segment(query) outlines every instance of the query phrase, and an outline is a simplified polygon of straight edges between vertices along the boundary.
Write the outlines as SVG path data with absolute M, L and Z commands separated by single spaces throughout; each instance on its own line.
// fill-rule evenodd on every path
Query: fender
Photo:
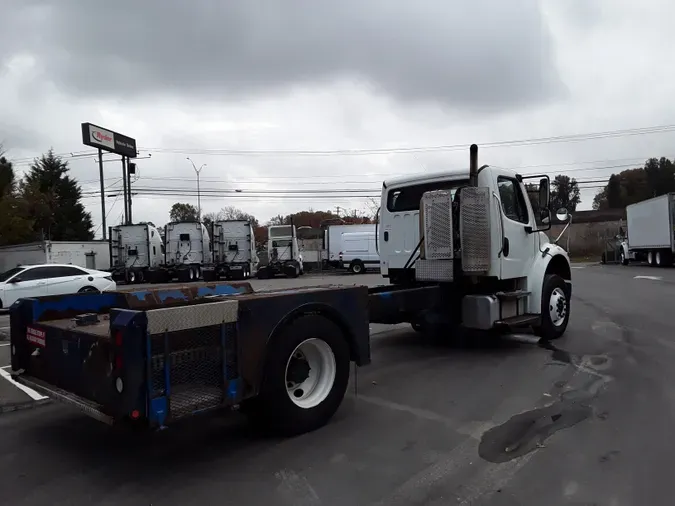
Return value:
M 549 274 L 557 274 L 565 280 L 568 288 L 567 292 L 568 300 L 571 296 L 571 267 L 569 257 L 566 251 L 561 247 L 552 243 L 543 243 L 540 248 L 542 252 L 537 254 L 531 267 L 528 279 L 528 289 L 531 293 L 528 303 L 528 312 L 532 314 L 541 314 L 541 301 L 544 278 Z

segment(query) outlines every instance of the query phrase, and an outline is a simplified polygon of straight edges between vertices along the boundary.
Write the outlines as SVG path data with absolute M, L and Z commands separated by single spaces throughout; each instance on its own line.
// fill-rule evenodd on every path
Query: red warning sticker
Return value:
M 41 347 L 45 347 L 45 339 L 46 335 L 45 331 L 40 330 L 32 327 L 27 327 L 27 339 L 28 341 Z

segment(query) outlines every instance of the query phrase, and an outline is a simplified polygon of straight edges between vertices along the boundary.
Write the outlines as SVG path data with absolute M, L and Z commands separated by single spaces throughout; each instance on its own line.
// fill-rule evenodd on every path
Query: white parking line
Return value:
M 0 368 L 0 376 L 10 382 L 14 386 L 20 389 L 34 400 L 40 400 L 47 399 L 47 397 L 42 395 L 34 390 L 26 386 L 16 382 L 6 370 L 9 366 L 4 367 Z
M 634 279 L 639 279 L 658 280 L 662 280 L 662 276 L 655 276 L 641 275 L 637 275 L 639 276 L 634 276 L 633 280 Z
M 0 347 L 8 346 L 12 343 L 0 343 Z

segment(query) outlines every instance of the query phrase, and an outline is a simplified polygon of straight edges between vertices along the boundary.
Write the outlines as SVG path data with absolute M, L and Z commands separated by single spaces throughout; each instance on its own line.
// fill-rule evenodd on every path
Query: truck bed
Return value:
M 296 314 L 319 311 L 335 316 L 352 340 L 352 358 L 359 366 L 370 362 L 368 319 L 368 289 L 360 286 L 321 286 L 254 292 L 248 283 L 204 283 L 190 286 L 23 299 L 11 309 L 11 341 L 17 352 L 12 356 L 12 372 L 18 381 L 71 404 L 99 419 L 112 422 L 132 416 L 147 420 L 150 426 L 162 426 L 174 420 L 216 407 L 231 406 L 258 394 L 267 343 L 276 330 Z M 73 318 L 84 313 L 97 313 L 98 321 L 89 325 L 78 325 Z

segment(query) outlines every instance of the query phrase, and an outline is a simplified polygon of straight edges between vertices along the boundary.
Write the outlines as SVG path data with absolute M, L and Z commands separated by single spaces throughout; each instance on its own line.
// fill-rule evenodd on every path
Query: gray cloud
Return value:
M 557 98 L 563 88 L 553 62 L 549 33 L 536 0 L 477 0 L 470 2 L 455 0 L 421 0 L 414 2 L 393 0 L 343 1 L 287 0 L 281 2 L 218 0 L 175 0 L 95 2 L 30 0 L 13 3 L 15 11 L 5 29 L 21 31 L 21 47 L 16 47 L 17 33 L 6 33 L 0 41 L 4 45 L 0 58 L 7 60 L 17 49 L 30 50 L 56 85 L 67 92 L 97 96 L 137 97 L 158 94 L 204 94 L 224 99 L 278 92 L 298 84 L 311 84 L 338 79 L 363 81 L 378 91 L 402 102 L 432 101 L 458 109 L 504 110 Z

